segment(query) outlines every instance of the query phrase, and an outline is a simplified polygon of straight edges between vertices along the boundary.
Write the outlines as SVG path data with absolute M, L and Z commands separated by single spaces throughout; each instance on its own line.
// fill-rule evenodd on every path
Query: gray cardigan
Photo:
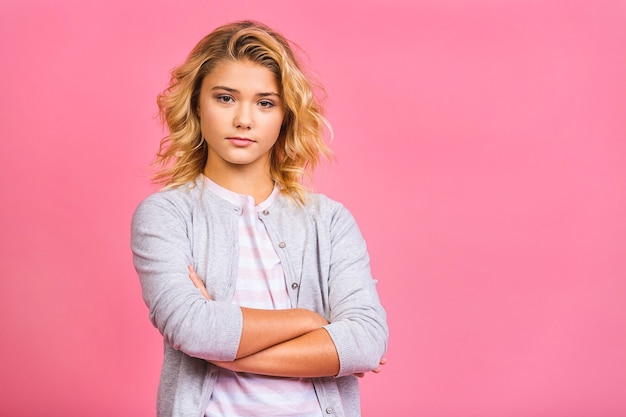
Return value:
M 150 320 L 163 336 L 165 351 L 157 402 L 157 417 L 177 416 L 201 417 L 207 407 L 217 375 L 217 368 L 206 360 L 234 360 L 237 351 L 242 328 L 242 315 L 239 307 L 231 303 L 235 288 L 238 254 L 238 221 L 241 209 L 204 188 L 201 175 L 194 184 L 156 193 L 146 198 L 138 207 L 133 217 L 131 243 L 135 268 L 140 278 L 144 300 L 149 308 Z M 335 344 L 340 362 L 340 371 L 336 377 L 314 378 L 313 382 L 323 411 L 330 416 L 360 416 L 358 380 L 353 374 L 373 370 L 386 350 L 388 331 L 385 313 L 380 303 L 371 274 L 365 242 L 351 214 L 340 204 L 320 194 L 311 194 L 305 207 L 298 207 L 289 199 L 281 195 L 261 216 L 283 266 L 292 306 L 312 310 L 326 318 L 330 323 L 325 327 Z M 188 264 L 194 265 L 213 298 L 206 301 L 188 277 Z

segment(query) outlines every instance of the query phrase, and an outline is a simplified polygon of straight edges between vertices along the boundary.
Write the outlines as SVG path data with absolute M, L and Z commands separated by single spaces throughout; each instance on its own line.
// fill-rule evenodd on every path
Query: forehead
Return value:
M 248 61 L 224 61 L 217 64 L 215 68 L 205 77 L 202 83 L 202 88 L 227 87 L 242 92 L 257 94 L 258 93 L 280 93 L 280 87 L 276 78 L 272 71 L 261 65 Z

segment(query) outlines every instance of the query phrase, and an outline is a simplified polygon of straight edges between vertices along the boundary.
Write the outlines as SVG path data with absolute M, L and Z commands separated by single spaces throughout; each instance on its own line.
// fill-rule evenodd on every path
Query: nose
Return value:
M 248 105 L 243 104 L 238 106 L 234 119 L 234 126 L 241 129 L 250 129 L 253 124 L 252 116 L 252 112 Z

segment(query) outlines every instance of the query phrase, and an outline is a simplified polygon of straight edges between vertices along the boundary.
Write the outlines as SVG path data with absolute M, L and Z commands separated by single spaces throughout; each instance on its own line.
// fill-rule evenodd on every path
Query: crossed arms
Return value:
M 329 324 L 323 317 L 314 312 L 305 309 L 269 310 L 253 309 L 242 307 L 243 327 L 238 351 L 235 361 L 211 361 L 214 365 L 234 371 L 285 377 L 311 377 L 334 376 L 339 372 L 339 358 L 334 344 L 328 332 L 322 326 Z M 207 300 L 212 299 L 194 268 L 189 265 L 189 277 Z M 371 371 L 378 373 L 382 370 L 380 366 Z M 387 362 L 383 357 L 379 365 L 383 365 Z M 361 378 L 365 373 L 357 373 Z
M 387 334 L 384 311 L 380 305 L 369 270 L 369 261 L 364 242 L 353 219 L 344 209 L 332 207 L 333 211 L 319 220 L 328 223 L 315 230 L 320 235 L 317 240 L 307 239 L 307 230 L 282 224 L 275 226 L 290 230 L 294 258 L 304 263 L 300 267 L 309 271 L 319 271 L 326 289 L 319 288 L 328 298 L 303 299 L 302 308 L 279 310 L 260 310 L 244 308 L 226 301 L 231 283 L 219 277 L 228 276 L 233 254 L 230 247 L 217 241 L 210 248 L 206 236 L 207 224 L 203 222 L 210 217 L 213 236 L 229 236 L 231 219 L 223 209 L 207 216 L 203 213 L 189 214 L 207 207 L 189 208 L 186 194 L 172 191 L 151 196 L 140 205 L 133 218 L 131 240 L 134 263 L 142 285 L 142 295 L 150 311 L 150 319 L 163 336 L 165 344 L 188 355 L 231 370 L 278 376 L 312 377 L 358 375 L 379 369 L 379 361 L 384 352 Z M 192 263 L 211 276 L 209 293 L 198 277 L 195 287 L 185 268 Z M 316 313 L 322 306 L 313 307 L 314 302 L 323 302 L 329 313 L 329 319 Z M 307 251 L 318 256 L 301 257 Z M 207 257 L 209 253 L 213 260 L 207 267 Z M 309 248 L 297 246 L 311 243 Z M 302 272 L 295 271 L 294 275 L 299 277 Z M 203 254 L 195 259 L 194 253 Z

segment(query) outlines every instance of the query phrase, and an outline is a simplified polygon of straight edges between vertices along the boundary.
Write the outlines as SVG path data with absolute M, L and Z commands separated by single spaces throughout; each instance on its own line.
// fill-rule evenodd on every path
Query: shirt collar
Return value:
M 255 206 L 253 197 L 248 195 L 238 194 L 219 185 L 207 177 L 203 175 L 203 178 L 206 185 L 207 189 L 216 195 L 224 199 L 232 204 L 241 208 L 248 207 L 248 208 L 253 207 L 255 211 L 259 212 L 264 210 L 276 201 L 280 193 L 280 189 L 275 182 L 271 194 L 264 200 Z

